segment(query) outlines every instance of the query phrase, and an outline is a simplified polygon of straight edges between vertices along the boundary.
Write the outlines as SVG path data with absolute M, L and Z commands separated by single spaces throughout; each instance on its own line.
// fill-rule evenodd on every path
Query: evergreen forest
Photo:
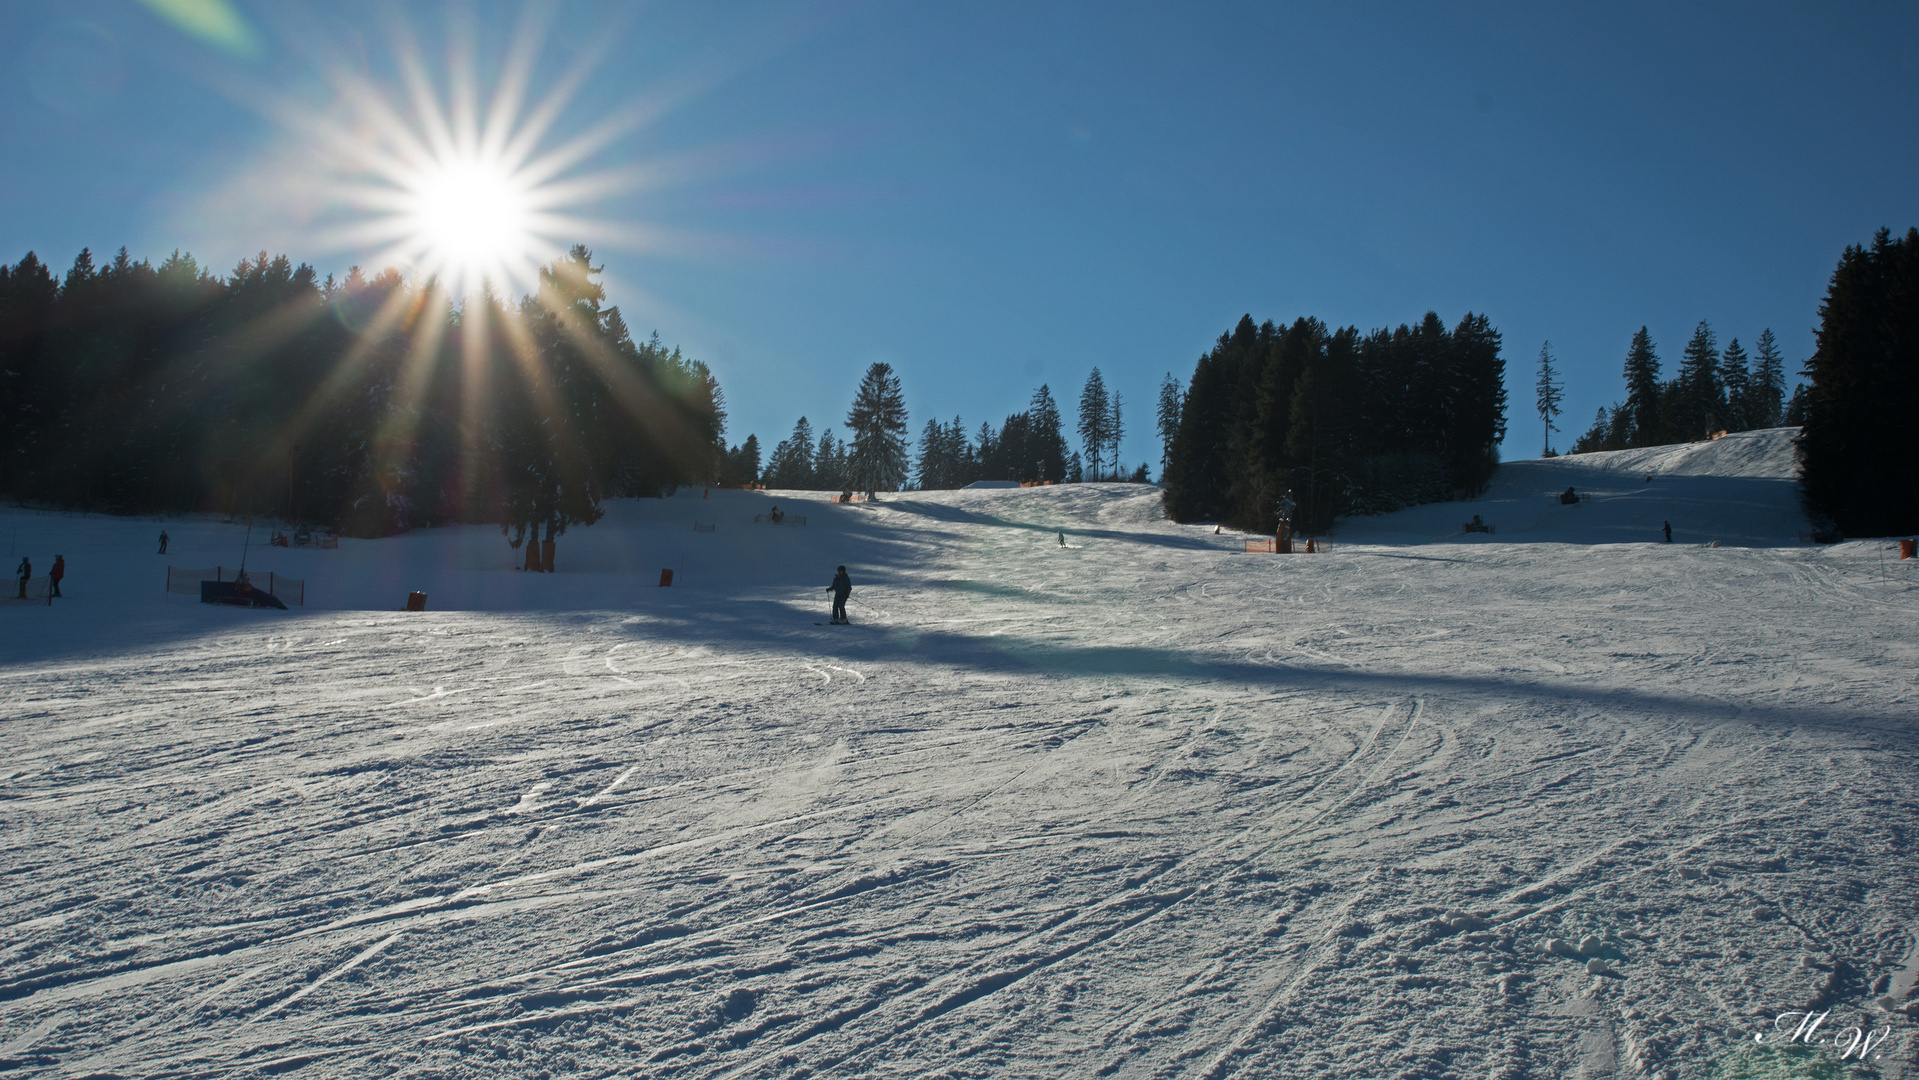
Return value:
M 62 278 L 31 254 L 0 273 L 0 492 L 24 502 L 125 513 L 207 512 L 268 517 L 375 537 L 423 525 L 494 522 L 517 543 L 598 519 L 606 496 L 653 496 L 714 477 L 726 415 L 717 381 L 705 365 L 653 340 L 634 341 L 616 307 L 607 305 L 587 248 L 577 247 L 540 272 L 537 292 L 513 302 L 488 294 L 456 303 L 432 283 L 408 284 L 394 271 L 318 281 L 312 268 L 262 253 L 220 278 L 178 251 L 157 267 L 120 255 L 101 267 L 83 250 Z
M 1286 327 L 1245 317 L 1198 361 L 1183 394 L 1174 382 L 1163 388 L 1157 416 L 1168 443 L 1162 482 L 1168 514 L 1176 521 L 1217 520 L 1248 531 L 1272 532 L 1281 516 L 1282 500 L 1293 501 L 1292 523 L 1302 532 L 1324 532 L 1339 515 L 1373 513 L 1478 493 L 1492 476 L 1507 424 L 1500 335 L 1485 316 L 1468 313 L 1450 329 L 1430 311 L 1419 324 L 1361 334 L 1354 326 L 1336 330 L 1304 316 Z
M 1770 328 L 1761 331 L 1750 358 L 1735 337 L 1721 350 L 1710 324 L 1701 320 L 1684 350 L 1676 377 L 1662 381 L 1660 357 L 1647 329 L 1642 326 L 1632 337 L 1624 363 L 1627 400 L 1599 409 L 1591 428 L 1575 442 L 1574 453 L 1680 443 L 1709 438 L 1714 432 L 1755 430 L 1788 423 L 1783 361 Z
M 1809 380 L 1802 398 L 1801 472 L 1803 497 L 1811 513 L 1827 516 L 1846 534 L 1861 536 L 1912 535 L 1919 531 L 1919 467 L 1915 467 L 1912 418 L 1919 413 L 1919 228 L 1897 238 L 1881 228 L 1869 246 L 1849 246 L 1840 258 L 1821 308 L 1815 351 L 1804 368 Z
M 804 417 L 770 450 L 754 434 L 728 447 L 725 400 L 713 371 L 658 339 L 635 340 L 600 286 L 590 251 L 579 245 L 540 272 L 536 290 L 513 301 L 486 292 L 458 303 L 432 282 L 407 282 L 394 270 L 318 280 L 312 267 L 262 253 L 219 277 L 178 251 L 156 267 L 121 252 L 102 267 L 84 250 L 62 276 L 30 253 L 0 275 L 0 495 L 36 505 L 126 513 L 206 512 L 273 519 L 375 537 L 431 524 L 497 523 L 515 546 L 596 521 L 607 496 L 661 496 L 690 483 L 867 493 L 958 488 L 976 482 L 1148 481 L 1149 465 L 1121 462 L 1126 402 L 1095 367 L 1080 390 L 1071 429 L 1049 384 L 997 424 L 928 418 L 912 443 L 899 375 L 884 362 L 868 367 L 844 419 L 848 435 Z M 1287 511 L 1296 530 L 1323 533 L 1340 517 L 1476 495 L 1493 475 L 1507 423 L 1501 336 L 1484 315 L 1468 313 L 1450 328 L 1430 311 L 1419 323 L 1363 333 L 1302 316 L 1286 326 L 1245 317 L 1197 360 L 1189 381 L 1166 376 L 1154 406 L 1168 516 L 1268 533 Z M 1846 249 L 1821 308 L 1817 350 L 1789 401 L 1783 359 L 1769 328 L 1747 349 L 1699 322 L 1669 380 L 1647 328 L 1634 333 L 1624 361 L 1625 399 L 1601 410 L 1573 453 L 1691 441 L 1727 431 L 1800 424 L 1806 505 L 1855 536 L 1919 531 L 1919 483 L 1900 437 L 1919 400 L 1919 229 L 1898 238 L 1881 229 L 1870 246 Z M 1562 394 L 1549 344 L 1540 347 L 1537 404 L 1548 456 Z

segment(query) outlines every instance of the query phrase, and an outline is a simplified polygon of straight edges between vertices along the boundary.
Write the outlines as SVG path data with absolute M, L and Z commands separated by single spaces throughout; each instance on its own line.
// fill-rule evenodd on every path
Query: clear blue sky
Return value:
M 1483 310 L 1504 335 L 1511 402 L 1508 459 L 1539 453 L 1532 378 L 1540 342 L 1550 338 L 1568 383 L 1561 449 L 1621 390 L 1620 365 L 1632 331 L 1647 324 L 1670 370 L 1699 319 L 1747 345 L 1770 325 L 1794 370 L 1811 350 L 1818 301 L 1843 246 L 1919 223 L 1919 6 L 1909 5 L 1167 4 L 1084 3 L 609 4 L 559 3 L 533 73 L 534 96 L 573 69 L 594 64 L 545 143 L 551 146 L 638 101 L 658 108 L 578 166 L 580 173 L 638 166 L 649 180 L 591 202 L 591 216 L 623 228 L 576 238 L 596 249 L 628 321 L 712 364 L 729 398 L 729 437 L 778 441 L 799 415 L 838 423 L 867 363 L 892 361 L 903 378 L 915 433 L 928 416 L 1002 419 L 1047 381 L 1069 411 L 1094 364 L 1129 401 L 1126 459 L 1159 461 L 1150 408 L 1163 373 L 1180 375 L 1242 314 L 1372 327 Z M 442 82 L 447 41 L 469 27 L 483 87 L 498 75 L 521 5 L 174 1 L 182 21 L 130 0 L 0 5 L 0 258 L 33 250 L 63 269 L 82 245 L 158 260 L 179 247 L 222 270 L 263 246 L 335 274 L 370 254 L 321 242 L 314 188 L 293 182 L 310 147 L 282 106 L 335 109 L 327 72 L 355 68 L 386 88 L 409 35 Z

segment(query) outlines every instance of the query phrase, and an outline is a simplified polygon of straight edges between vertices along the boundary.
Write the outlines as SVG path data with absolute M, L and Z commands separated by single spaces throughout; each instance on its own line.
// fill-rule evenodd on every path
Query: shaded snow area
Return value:
M 164 593 L 165 566 L 236 565 L 244 529 L 207 521 L 167 521 L 174 553 L 154 555 L 155 521 L 7 512 L 0 531 L 40 566 L 65 553 L 68 597 L 51 608 L 0 607 L 1 1058 L 20 1075 L 571 1077 L 1483 1077 L 1837 1075 L 1830 1035 L 1859 1025 L 1880 1033 L 1869 1075 L 1918 1075 L 1919 869 L 1914 740 L 1915 575 L 1878 541 L 1802 547 L 1788 432 L 1761 432 L 1707 444 L 1505 465 L 1486 498 L 1349 522 L 1320 555 L 1245 555 L 1242 535 L 1164 521 L 1155 488 L 1120 484 L 894 495 L 877 504 L 830 505 L 811 493 L 717 492 L 611 505 L 605 521 L 560 538 L 557 574 L 525 575 L 495 528 L 433 530 L 326 551 L 252 549 L 248 566 L 308 580 L 308 608 L 287 612 L 218 609 Z M 1752 1042 L 1781 1012 L 1831 1010 L 1803 1060 Z M 850 627 L 826 626 L 826 584 L 840 562 L 855 580 Z M 409 588 L 430 592 L 426 614 L 398 612 Z M 806 526 L 754 524 L 775 503 Z M 1573 507 L 1552 499 L 1570 483 L 1594 498 Z M 1459 535 L 1473 512 L 1498 533 Z

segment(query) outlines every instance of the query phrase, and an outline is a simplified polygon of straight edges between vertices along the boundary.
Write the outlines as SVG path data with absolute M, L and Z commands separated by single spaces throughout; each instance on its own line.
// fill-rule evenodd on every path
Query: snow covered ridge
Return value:
M 220 610 L 163 594 L 164 566 L 233 563 L 237 529 L 171 520 L 168 557 L 150 546 L 160 523 L 8 513 L 0 534 L 71 569 L 55 607 L 0 608 L 0 1059 L 17 1075 L 668 1076 L 1704 1077 L 1733 1060 L 1781 1054 L 1782 1014 L 1829 1012 L 1819 1032 L 1881 1031 L 1867 1075 L 1913 1075 L 1919 966 L 1919 760 L 1913 743 L 1914 563 L 1881 562 L 1879 544 L 1711 546 L 1675 516 L 1675 542 L 1532 542 L 1502 515 L 1496 536 L 1420 536 L 1425 507 L 1353 524 L 1320 556 L 1242 555 L 1241 537 L 1165 522 L 1151 487 L 1083 485 L 907 495 L 838 506 L 782 491 L 615 504 L 602 523 L 562 537 L 556 574 L 519 574 L 497 530 L 435 530 L 321 551 L 252 552 L 248 566 L 308 579 L 306 611 Z M 1562 508 L 1607 540 L 1639 519 L 1623 461 L 1615 497 Z M 843 561 L 854 582 L 850 627 L 825 627 L 827 580 Z M 1750 535 L 1793 505 L 1735 485 L 1718 514 L 1752 493 Z M 1544 472 L 1509 505 L 1540 505 L 1569 482 Z M 810 519 L 805 530 L 751 523 L 771 502 Z M 1606 458 L 1570 458 L 1602 493 Z M 427 613 L 394 611 L 413 587 L 430 591 Z M 1712 479 L 1670 470 L 1650 487 Z

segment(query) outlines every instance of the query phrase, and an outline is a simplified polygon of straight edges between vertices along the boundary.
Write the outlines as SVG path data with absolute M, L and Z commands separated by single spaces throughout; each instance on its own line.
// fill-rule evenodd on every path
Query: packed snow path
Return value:
M 1508 465 L 1487 498 L 1349 524 L 1325 555 L 1244 555 L 1239 535 L 1162 521 L 1155 490 L 1122 485 L 902 495 L 875 506 L 828 506 L 795 493 L 717 493 L 618 506 L 603 524 L 561 538 L 561 574 L 517 575 L 496 530 L 442 530 L 301 555 L 319 611 L 218 611 L 157 593 L 162 564 L 145 545 L 154 523 L 13 513 L 2 523 L 62 546 L 76 574 L 61 606 L 2 609 L 0 1058 L 24 1075 L 817 1076 L 1706 1076 L 1781 1012 L 1813 1008 L 1890 1033 L 1873 1068 L 1912 1076 L 1919 891 L 1913 564 L 1881 561 L 1881 544 L 1800 547 L 1782 434 L 1722 444 Z M 361 588 L 393 607 L 412 580 L 487 611 L 343 611 Z M 853 627 L 826 627 L 824 585 L 839 561 L 854 577 Z M 168 522 L 188 553 L 237 540 L 234 526 Z M 1501 524 L 1496 536 L 1429 536 L 1475 511 Z M 805 529 L 750 524 L 771 500 L 810 518 Z M 1630 542 L 1649 511 L 1690 542 Z M 1598 496 L 1574 508 L 1550 500 L 1569 482 Z M 667 558 L 681 559 L 684 586 L 653 586 Z

